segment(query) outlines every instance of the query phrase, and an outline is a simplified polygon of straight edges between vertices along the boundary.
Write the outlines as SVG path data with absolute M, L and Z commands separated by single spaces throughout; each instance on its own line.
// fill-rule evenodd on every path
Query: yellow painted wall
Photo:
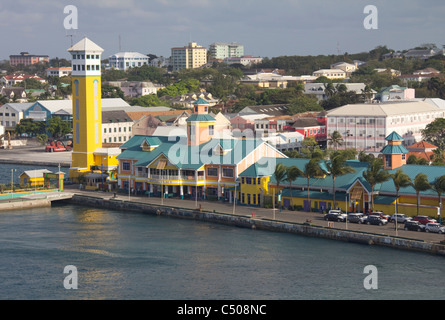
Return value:
M 102 130 L 101 126 L 102 122 L 101 99 L 101 76 L 89 77 L 73 77 L 72 81 L 73 91 L 73 141 L 72 168 L 90 168 L 90 166 L 96 164 L 93 152 L 98 148 L 102 148 Z M 79 81 L 78 92 L 76 92 L 76 81 Z M 95 100 L 97 100 L 97 111 L 95 107 Z M 98 82 L 95 90 L 95 80 Z M 79 108 L 76 107 L 77 103 L 78 100 Z M 79 141 L 76 140 L 79 136 Z

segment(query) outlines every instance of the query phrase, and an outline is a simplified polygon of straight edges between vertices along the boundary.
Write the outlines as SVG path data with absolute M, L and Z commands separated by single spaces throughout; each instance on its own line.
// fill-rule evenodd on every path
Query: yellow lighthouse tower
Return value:
M 97 149 L 102 148 L 102 132 L 101 87 L 101 55 L 104 50 L 86 37 L 80 41 L 68 49 L 72 57 L 72 92 L 73 114 L 73 143 L 72 162 L 70 170 L 70 178 L 76 179 L 80 174 L 88 172 L 92 170 L 92 166 L 101 165 L 96 163 L 94 153 Z

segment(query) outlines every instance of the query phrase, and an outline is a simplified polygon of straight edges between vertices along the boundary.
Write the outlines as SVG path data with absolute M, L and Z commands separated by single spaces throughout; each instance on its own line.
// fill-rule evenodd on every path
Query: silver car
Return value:
M 412 218 L 407 216 L 404 214 L 400 214 L 396 213 L 398 214 L 394 214 L 390 217 L 389 222 L 394 222 L 397 218 L 397 223 L 405 223 L 407 221 L 412 219 Z
M 348 222 L 357 223 L 359 224 L 366 223 L 367 216 L 366 216 L 362 213 L 349 213 L 348 216 L 347 220 Z
M 445 227 L 440 225 L 439 223 L 427 223 L 425 226 L 425 231 L 428 232 L 433 232 L 441 234 L 445 233 Z

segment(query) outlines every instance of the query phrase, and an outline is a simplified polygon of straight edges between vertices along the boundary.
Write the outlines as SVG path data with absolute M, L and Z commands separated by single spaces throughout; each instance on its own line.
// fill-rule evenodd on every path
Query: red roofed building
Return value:
M 436 146 L 424 141 L 422 141 L 407 147 L 409 151 L 408 155 L 406 156 L 414 155 L 418 158 L 422 158 L 428 161 L 432 161 L 433 160 L 432 156 L 434 155 L 434 150 L 436 150 L 438 146 Z
M 4 85 L 8 87 L 10 87 L 27 79 L 34 79 L 42 83 L 46 83 L 46 80 L 36 75 L 14 74 L 16 75 L 9 75 L 3 76 L 0 80 L 0 82 Z

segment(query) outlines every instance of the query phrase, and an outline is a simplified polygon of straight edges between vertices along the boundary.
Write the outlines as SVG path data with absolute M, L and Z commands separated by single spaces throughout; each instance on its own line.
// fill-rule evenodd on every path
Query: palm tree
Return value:
M 355 172 L 355 169 L 350 166 L 346 165 L 346 159 L 343 153 L 337 153 L 339 152 L 335 153 L 330 161 L 326 163 L 329 172 L 332 177 L 333 185 L 333 206 L 336 207 L 336 199 L 335 195 L 336 191 L 335 186 L 335 181 L 337 177 L 345 175 L 349 173 L 351 173 Z
M 391 178 L 392 178 L 396 191 L 396 213 L 398 213 L 398 204 L 399 192 L 400 188 L 407 187 L 413 184 L 410 177 L 405 173 L 404 173 L 402 169 L 398 169 L 395 174 L 391 174 Z
M 275 170 L 273 175 L 276 181 L 277 191 L 278 194 L 280 191 L 279 187 L 281 182 L 286 180 L 287 176 L 287 167 L 281 163 L 280 163 L 276 165 Z M 275 199 L 272 200 L 275 201 Z
M 287 176 L 285 180 L 285 181 L 289 182 L 289 185 L 291 185 L 293 181 L 295 181 L 298 177 L 303 176 L 304 173 L 296 166 L 294 165 L 290 167 L 287 167 L 286 170 Z
M 445 175 L 443 175 L 441 176 L 436 178 L 434 182 L 431 185 L 431 189 L 432 189 L 438 194 L 439 208 L 439 217 L 441 216 L 442 200 L 442 193 L 444 193 L 445 191 Z
M 415 177 L 414 181 L 413 186 L 416 191 L 417 199 L 417 216 L 419 215 L 420 197 L 420 193 L 421 191 L 425 191 L 431 188 L 431 186 L 428 181 L 428 179 L 426 175 L 422 173 L 420 173 Z
M 310 183 L 310 178 L 316 176 L 322 175 L 322 170 L 319 164 L 319 159 L 315 158 L 309 161 L 305 166 L 303 173 L 307 180 L 307 200 L 310 205 L 310 193 L 309 189 Z
M 329 138 L 329 144 L 334 146 L 334 150 L 337 150 L 338 146 L 342 146 L 343 142 L 343 138 L 341 134 L 337 131 L 332 132 L 332 133 Z
M 366 181 L 370 184 L 371 188 L 371 210 L 375 209 L 374 208 L 374 190 L 376 185 L 383 182 L 387 181 L 390 177 L 389 172 L 384 168 L 382 159 L 378 158 L 373 158 L 370 162 L 366 171 L 363 172 L 363 176 Z
M 286 172 L 287 176 L 285 180 L 285 181 L 289 182 L 289 186 L 291 186 L 292 182 L 296 180 L 298 177 L 303 176 L 303 172 L 296 166 L 294 165 L 290 167 L 286 167 Z M 292 195 L 292 188 L 291 190 L 291 197 Z

